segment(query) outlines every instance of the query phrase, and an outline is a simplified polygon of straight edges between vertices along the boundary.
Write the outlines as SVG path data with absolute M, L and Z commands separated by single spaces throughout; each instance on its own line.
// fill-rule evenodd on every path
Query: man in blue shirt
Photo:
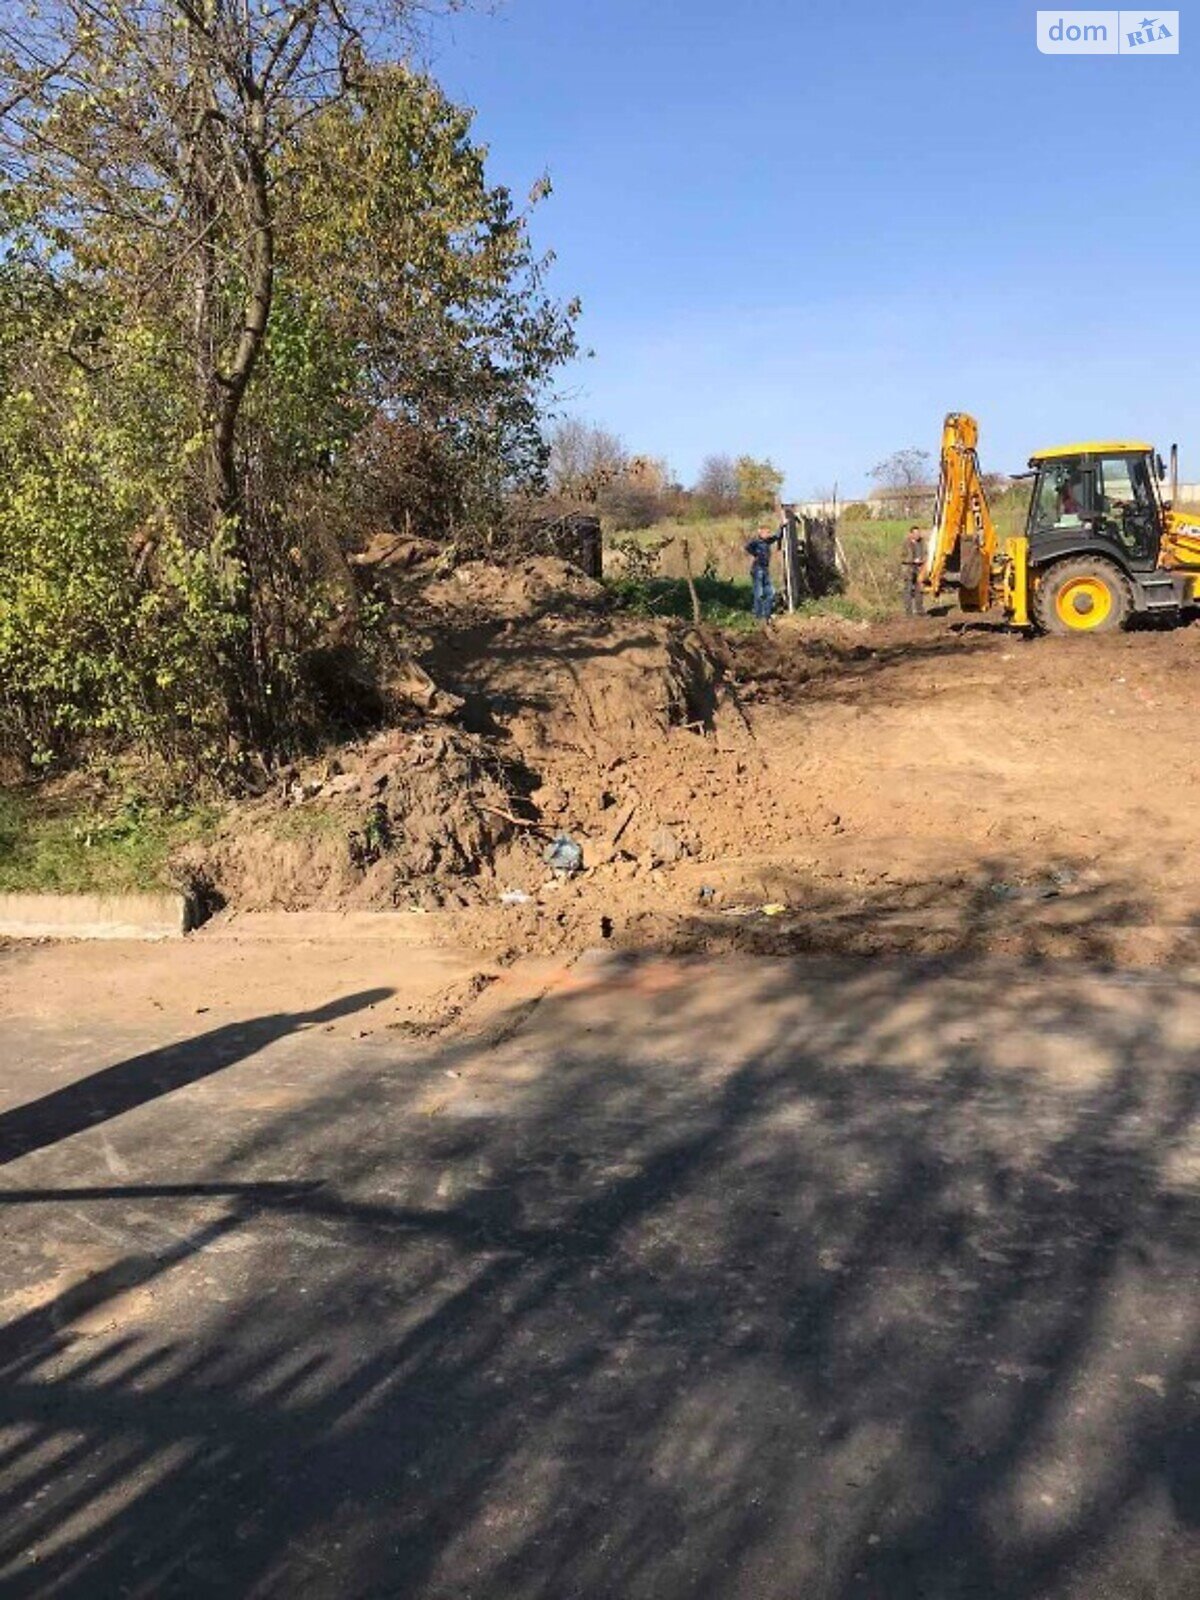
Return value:
M 752 559 L 751 571 L 753 614 L 755 618 L 765 623 L 770 621 L 774 610 L 775 592 L 771 577 L 770 567 L 772 548 L 780 546 L 783 538 L 783 529 L 771 536 L 766 528 L 759 528 L 744 549 Z

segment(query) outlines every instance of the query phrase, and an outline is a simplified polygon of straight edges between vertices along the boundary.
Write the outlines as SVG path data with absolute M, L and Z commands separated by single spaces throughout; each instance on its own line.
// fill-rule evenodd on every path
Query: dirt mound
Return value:
M 452 728 L 391 729 L 364 743 L 340 747 L 335 756 L 284 774 L 276 791 L 230 810 L 212 842 L 189 856 L 183 864 L 215 890 L 216 896 L 241 910 L 436 908 L 470 904 L 516 830 L 508 819 L 515 797 L 504 767 L 482 739 Z
M 289 775 L 274 794 L 236 810 L 201 868 L 235 907 L 459 908 L 455 937 L 496 955 L 614 943 L 704 949 L 914 951 L 940 956 L 984 949 L 1018 956 L 1164 961 L 1191 947 L 1200 912 L 1186 867 L 1200 759 L 1193 754 L 1195 629 L 1070 641 L 1024 640 L 983 624 L 937 619 L 856 628 L 837 623 L 730 640 L 677 623 L 638 619 L 597 604 L 588 580 L 541 560 L 516 572 L 430 584 L 420 617 L 407 724 Z M 555 874 L 543 856 L 560 834 L 582 849 L 582 872 Z M 579 591 L 578 604 L 561 598 L 560 580 Z
M 534 815 L 544 828 L 568 833 L 583 844 L 588 867 L 610 867 L 626 880 L 682 860 L 701 861 L 736 845 L 746 808 L 768 809 L 772 803 L 757 785 L 764 768 L 728 677 L 728 651 L 721 636 L 672 622 L 579 613 L 536 618 L 519 626 L 508 625 L 464 650 L 462 638 L 448 636 L 431 655 L 432 673 L 464 700 L 466 717 L 476 726 L 489 728 L 525 768 Z M 541 880 L 536 870 L 519 877 L 512 887 L 537 892 Z
M 537 557 L 508 572 L 476 563 L 422 591 L 428 650 L 406 666 L 405 724 L 284 774 L 272 793 L 231 810 L 213 842 L 183 865 L 216 898 L 243 910 L 500 907 L 504 892 L 529 900 L 564 887 L 543 858 L 556 836 L 566 834 L 583 849 L 585 871 L 609 865 L 635 874 L 702 854 L 714 844 L 696 818 L 719 810 L 722 796 L 750 782 L 744 721 L 724 688 L 725 654 L 718 638 L 673 622 L 650 622 L 611 614 L 596 604 L 604 591 L 565 562 Z
M 831 619 L 739 638 L 612 610 L 596 585 L 563 562 L 538 557 L 507 571 L 477 563 L 415 590 L 394 692 L 398 727 L 287 774 L 272 793 L 234 810 L 194 871 L 238 909 L 453 908 L 457 938 L 498 955 L 612 942 L 676 948 L 960 952 L 1162 960 L 1193 941 L 1200 914 L 1186 865 L 1200 760 L 1193 754 L 1195 629 L 1080 640 L 1023 640 L 985 622 L 933 618 L 862 627 Z M 545 854 L 561 834 L 583 853 L 581 872 L 556 873 Z
M 423 590 L 423 600 L 432 608 L 461 616 L 478 616 L 503 621 L 527 619 L 553 611 L 566 612 L 603 603 L 606 595 L 602 585 L 587 577 L 577 566 L 555 557 L 529 557 L 510 567 L 478 561 L 461 564 L 449 575 L 430 584 Z
M 724 659 L 719 642 L 679 624 L 559 614 L 537 618 L 520 627 L 508 626 L 469 649 L 451 635 L 432 651 L 431 670 L 438 681 L 465 700 L 469 721 L 503 733 L 534 765 L 572 751 L 596 762 L 625 757 L 664 740 L 673 727 L 713 731 L 717 714 Z

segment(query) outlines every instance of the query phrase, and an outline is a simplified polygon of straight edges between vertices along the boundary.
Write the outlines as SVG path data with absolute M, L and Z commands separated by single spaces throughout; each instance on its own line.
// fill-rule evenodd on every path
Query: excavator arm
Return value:
M 966 413 L 951 413 L 945 418 L 940 457 L 940 472 L 933 531 L 930 537 L 921 576 L 922 586 L 936 598 L 948 587 L 956 586 L 961 609 L 974 612 L 988 609 L 993 602 L 992 585 L 993 562 L 997 551 L 997 537 L 982 481 L 977 453 L 978 423 Z

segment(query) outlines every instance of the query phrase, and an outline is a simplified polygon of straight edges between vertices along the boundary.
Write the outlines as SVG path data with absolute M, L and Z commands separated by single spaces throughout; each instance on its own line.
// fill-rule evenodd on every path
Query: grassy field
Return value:
M 742 519 L 728 518 L 682 524 L 667 523 L 635 534 L 617 535 L 615 545 L 632 538 L 643 549 L 651 549 L 665 539 L 671 541 L 662 551 L 655 576 L 641 583 L 623 576 L 620 552 L 614 548 L 606 558 L 613 588 L 629 607 L 647 614 L 691 617 L 692 609 L 685 579 L 684 540 L 688 546 L 705 619 L 727 627 L 752 627 L 749 561 L 743 548 L 755 525 Z M 868 620 L 896 614 L 902 607 L 899 556 L 907 522 L 882 520 L 866 522 L 843 522 L 839 529 L 849 573 L 844 593 L 804 603 L 803 612 Z M 773 571 L 777 586 L 782 582 L 777 560 Z
M 853 615 L 875 619 L 901 612 L 903 607 L 900 558 L 904 537 L 912 523 L 911 519 L 860 521 L 842 521 L 839 525 L 839 535 L 845 552 L 849 574 L 845 600 L 854 607 Z M 1025 529 L 1026 497 L 1019 491 L 998 499 L 991 507 L 998 537 L 1002 540 Z
M 756 526 L 750 519 L 731 517 L 682 523 L 665 522 L 652 529 L 610 537 L 606 557 L 612 587 L 627 605 L 646 614 L 691 617 L 692 609 L 685 579 L 685 541 L 706 620 L 725 626 L 752 627 L 750 583 L 744 545 Z M 840 520 L 839 535 L 846 558 L 847 578 L 844 593 L 804 604 L 804 613 L 836 615 L 852 619 L 875 620 L 901 613 L 903 604 L 900 559 L 902 542 L 912 519 Z M 665 541 L 653 576 L 641 582 L 625 577 L 619 547 L 626 539 L 649 551 Z M 1024 528 L 1025 501 L 1021 491 L 1000 498 L 991 508 L 1000 538 Z M 777 562 L 774 579 L 781 581 Z
M 98 892 L 119 893 L 169 886 L 168 858 L 179 846 L 202 836 L 213 820 L 213 812 L 165 811 L 131 800 L 114 809 L 100 810 L 93 804 L 80 808 L 77 802 L 47 800 L 44 791 L 0 790 L 0 891 L 64 893 Z

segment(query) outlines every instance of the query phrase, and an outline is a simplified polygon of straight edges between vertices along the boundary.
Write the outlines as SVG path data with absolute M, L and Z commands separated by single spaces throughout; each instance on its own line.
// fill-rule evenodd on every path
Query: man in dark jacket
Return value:
M 772 536 L 766 528 L 759 528 L 745 547 L 745 552 L 752 558 L 751 573 L 753 612 L 755 618 L 765 623 L 770 621 L 774 610 L 775 592 L 771 577 L 770 567 L 772 548 L 780 546 L 783 538 L 783 529 Z

